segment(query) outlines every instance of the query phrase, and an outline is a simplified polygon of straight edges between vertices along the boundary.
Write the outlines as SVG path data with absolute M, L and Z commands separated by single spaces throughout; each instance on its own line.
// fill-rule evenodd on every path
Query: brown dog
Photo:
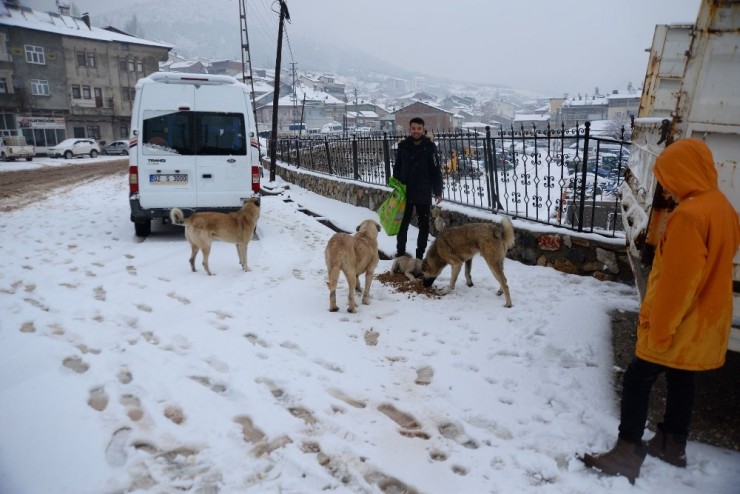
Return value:
M 185 236 L 191 247 L 191 256 L 189 260 L 192 269 L 195 273 L 195 259 L 199 250 L 203 250 L 203 258 L 202 265 L 209 276 L 213 274 L 209 268 L 208 262 L 212 241 L 214 239 L 236 244 L 239 261 L 244 271 L 249 271 L 247 260 L 247 247 L 254 234 L 260 211 L 259 199 L 251 199 L 246 201 L 240 210 L 228 213 L 214 212 L 198 212 L 185 219 L 183 212 L 178 208 L 173 208 L 170 213 L 170 218 L 173 224 L 185 226 Z
M 400 256 L 395 258 L 392 264 L 391 271 L 390 269 L 391 274 L 402 273 L 411 281 L 416 281 L 422 274 L 422 260 L 410 257 L 411 256 Z
M 356 313 L 356 305 L 354 295 L 355 290 L 360 291 L 360 274 L 365 272 L 365 284 L 361 302 L 366 305 L 370 303 L 370 290 L 375 268 L 379 262 L 377 236 L 381 227 L 375 220 L 365 220 L 358 226 L 354 235 L 343 233 L 336 233 L 330 239 L 325 250 L 325 258 L 328 275 L 327 283 L 330 294 L 329 310 L 333 312 L 340 310 L 336 302 L 336 292 L 340 271 L 344 273 L 349 285 L 348 312 Z
M 442 290 L 443 295 L 454 291 L 456 280 L 464 263 L 467 286 L 473 286 L 471 275 L 472 259 L 478 252 L 484 258 L 494 277 L 501 284 L 497 295 L 505 294 L 505 307 L 512 307 L 508 285 L 503 269 L 503 263 L 507 252 L 514 245 L 515 239 L 513 226 L 509 218 L 504 217 L 501 224 L 487 223 L 472 223 L 456 227 L 447 227 L 439 233 L 430 248 L 422 264 L 423 278 L 423 284 L 427 287 L 431 286 L 444 267 L 449 264 L 452 270 L 449 286 Z

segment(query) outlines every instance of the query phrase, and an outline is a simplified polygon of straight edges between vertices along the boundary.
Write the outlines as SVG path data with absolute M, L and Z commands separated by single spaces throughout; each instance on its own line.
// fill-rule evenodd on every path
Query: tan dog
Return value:
M 214 239 L 236 244 L 239 261 L 244 271 L 249 271 L 247 260 L 247 247 L 254 234 L 260 211 L 259 199 L 251 199 L 246 201 L 240 210 L 228 213 L 214 212 L 198 212 L 185 219 L 183 212 L 178 208 L 173 208 L 170 213 L 170 217 L 173 224 L 185 226 L 185 236 L 191 247 L 191 256 L 189 260 L 192 269 L 195 273 L 195 259 L 199 250 L 203 250 L 203 258 L 202 265 L 209 276 L 213 274 L 209 268 L 208 262 L 212 241 Z
M 410 257 L 411 256 L 400 256 L 395 258 L 392 264 L 391 271 L 390 269 L 391 274 L 402 273 L 411 281 L 416 281 L 422 274 L 422 260 Z
M 330 239 L 325 250 L 325 258 L 328 274 L 327 284 L 330 292 L 330 299 L 329 310 L 334 312 L 339 310 L 336 301 L 336 292 L 340 271 L 344 273 L 349 285 L 348 311 L 352 313 L 356 312 L 356 305 L 354 295 L 355 290 L 360 291 L 360 274 L 365 272 L 365 284 L 361 302 L 366 305 L 370 303 L 370 290 L 375 268 L 379 262 L 377 236 L 381 227 L 375 220 L 365 220 L 358 226 L 354 235 L 343 233 L 336 233 Z
M 505 307 L 512 307 L 508 285 L 503 269 L 503 263 L 507 252 L 514 245 L 515 239 L 513 226 L 509 218 L 504 217 L 501 224 L 487 223 L 472 223 L 456 227 L 447 227 L 439 233 L 430 248 L 422 264 L 423 278 L 423 284 L 427 287 L 431 286 L 444 267 L 449 264 L 451 268 L 450 284 L 442 290 L 443 295 L 454 291 L 456 280 L 464 263 L 467 286 L 473 286 L 471 275 L 472 259 L 478 252 L 485 259 L 494 277 L 501 284 L 497 295 L 505 294 Z

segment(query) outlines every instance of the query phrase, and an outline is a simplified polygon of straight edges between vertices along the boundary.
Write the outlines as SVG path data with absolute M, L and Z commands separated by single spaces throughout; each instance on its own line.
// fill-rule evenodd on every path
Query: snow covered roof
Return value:
M 82 18 L 69 15 L 64 15 L 54 12 L 39 12 L 27 7 L 8 7 L 0 10 L 0 24 L 15 27 L 62 35 L 109 42 L 117 42 L 135 44 L 172 49 L 172 45 L 143 39 L 117 31 L 111 31 L 93 26 L 89 27 Z
M 605 106 L 608 102 L 607 97 L 601 96 L 594 97 L 588 95 L 581 98 L 576 98 L 576 97 L 567 99 L 563 104 L 563 106 Z
M 514 120 L 515 122 L 524 121 L 541 121 L 545 122 L 550 120 L 550 115 L 532 114 L 515 114 Z
M 355 118 L 359 115 L 360 118 L 367 118 L 374 119 L 379 118 L 379 116 L 376 112 L 372 111 L 361 111 L 357 112 L 353 111 L 348 111 L 346 115 L 350 118 Z

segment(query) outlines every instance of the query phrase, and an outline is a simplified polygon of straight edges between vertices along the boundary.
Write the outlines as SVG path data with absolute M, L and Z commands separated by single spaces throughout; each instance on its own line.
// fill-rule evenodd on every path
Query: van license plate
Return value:
M 184 184 L 188 182 L 188 174 L 150 174 L 150 183 L 155 184 Z

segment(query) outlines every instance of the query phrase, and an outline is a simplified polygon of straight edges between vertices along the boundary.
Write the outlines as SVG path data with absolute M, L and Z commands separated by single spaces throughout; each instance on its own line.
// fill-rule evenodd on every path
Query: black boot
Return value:
M 685 451 L 687 440 L 687 435 L 683 434 L 664 433 L 662 422 L 658 426 L 656 434 L 651 440 L 647 442 L 647 453 L 651 456 L 658 458 L 663 461 L 680 468 L 685 468 L 687 464 L 687 460 Z
M 641 442 L 638 444 L 630 443 L 620 438 L 614 447 L 609 451 L 598 455 L 586 454 L 581 460 L 589 467 L 597 469 L 609 475 L 618 475 L 627 477 L 630 483 L 634 484 L 636 478 L 639 477 L 639 473 L 646 454 L 646 448 Z

